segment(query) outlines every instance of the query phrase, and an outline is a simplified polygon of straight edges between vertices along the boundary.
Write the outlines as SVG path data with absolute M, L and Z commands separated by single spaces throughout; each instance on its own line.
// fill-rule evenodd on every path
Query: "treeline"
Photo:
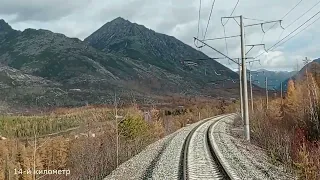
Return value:
M 70 128 L 79 126 L 81 120 L 75 117 L 64 117 L 44 116 L 0 116 L 0 134 L 8 138 L 23 138 L 35 136 L 35 132 L 39 136 L 57 132 L 65 130 Z

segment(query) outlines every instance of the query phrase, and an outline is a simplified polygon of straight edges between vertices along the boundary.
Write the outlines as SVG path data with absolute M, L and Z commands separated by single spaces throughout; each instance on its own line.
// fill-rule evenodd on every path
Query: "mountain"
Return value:
M 2 40 L 9 34 L 13 32 L 15 32 L 9 24 L 2 19 L 0 19 L 0 40 Z
M 86 44 L 80 40 L 75 38 L 69 38 L 64 35 L 45 30 L 26 29 L 22 32 L 13 30 L 8 24 L 1 21 L 0 33 L 2 34 L 0 48 L 0 60 L 1 66 L 16 69 L 23 73 L 54 82 L 54 87 L 49 89 L 37 86 L 31 86 L 27 88 L 21 85 L 16 85 L 11 88 L 12 96 L 11 102 L 20 101 L 26 105 L 34 104 L 36 97 L 44 97 L 40 102 L 50 102 L 53 106 L 70 103 L 70 105 L 83 104 L 87 101 L 91 103 L 100 103 L 110 98 L 115 89 L 120 89 L 128 93 L 132 92 L 139 95 L 134 88 L 127 88 L 128 80 L 134 78 L 137 73 L 133 69 L 140 67 L 132 61 L 126 58 L 102 52 Z M 65 93 L 54 98 L 47 95 L 48 91 L 58 95 L 61 90 Z M 81 93 L 77 93 L 67 92 L 71 89 L 82 89 Z M 23 88 L 25 91 L 21 93 Z
M 196 66 L 189 66 L 186 60 L 203 59 L 208 59 L 209 57 L 173 37 L 158 33 L 143 26 L 127 21 L 120 17 L 107 23 L 83 41 L 76 38 L 69 38 L 64 35 L 41 29 L 27 29 L 23 31 L 13 30 L 10 25 L 3 20 L 0 20 L 0 65 L 4 68 L 0 72 L 0 81 L 2 85 L 0 91 L 0 101 L 8 101 L 14 105 L 35 106 L 66 106 L 83 105 L 87 103 L 111 103 L 115 92 L 125 100 L 152 98 L 163 96 L 182 95 L 203 95 L 215 97 L 221 96 L 228 97 L 238 97 L 238 91 L 237 74 L 214 60 L 197 61 Z
M 257 85 L 262 88 L 265 88 L 265 79 L 267 76 L 268 82 L 268 89 L 270 89 L 270 90 L 275 88 L 276 89 L 279 87 L 280 83 L 284 81 L 298 72 L 294 71 L 271 71 L 263 69 L 259 69 L 255 71 L 251 71 L 253 83 Z
M 227 78 L 237 79 L 237 75 L 232 71 L 216 61 L 211 60 L 209 61 L 196 62 L 200 65 L 191 69 L 181 64 L 181 61 L 190 59 L 192 60 L 202 58 L 208 58 L 208 56 L 201 52 L 196 50 L 190 46 L 185 44 L 174 37 L 162 34 L 149 29 L 144 26 L 129 22 L 129 21 L 119 17 L 110 22 L 107 23 L 84 40 L 86 42 L 97 49 L 107 53 L 113 53 L 122 56 L 128 57 L 132 59 L 138 60 L 144 65 L 149 64 L 157 67 L 178 77 L 182 78 L 182 82 L 187 82 L 192 81 L 197 84 L 202 85 L 206 84 L 209 81 Z M 219 77 L 211 70 L 225 71 L 225 77 Z M 205 72 L 207 67 L 207 72 L 204 77 Z
M 319 78 L 320 72 L 320 58 L 319 58 L 317 59 L 316 59 L 304 66 L 300 71 L 288 78 L 282 82 L 283 86 L 283 91 L 286 91 L 287 87 L 287 84 L 290 78 L 291 79 L 295 81 L 298 80 L 303 80 L 304 76 L 305 76 L 305 72 L 308 71 L 308 72 L 313 74 L 314 77 Z M 280 89 L 280 86 L 276 88 Z

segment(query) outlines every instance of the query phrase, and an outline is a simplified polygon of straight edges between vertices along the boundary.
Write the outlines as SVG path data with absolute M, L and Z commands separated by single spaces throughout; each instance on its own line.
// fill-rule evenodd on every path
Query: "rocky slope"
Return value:
M 80 104 L 85 104 L 86 100 L 91 103 L 98 102 L 111 97 L 107 96 L 114 92 L 115 88 L 130 90 L 126 86 L 126 82 L 135 77 L 134 68 L 139 66 L 138 64 L 125 58 L 105 53 L 87 45 L 78 39 L 72 38 L 46 30 L 41 30 L 27 29 L 22 32 L 13 30 L 7 23 L 1 20 L 0 25 L 1 42 L 0 47 L 0 62 L 2 66 L 14 68 L 27 75 L 54 82 L 53 87 L 61 89 L 65 92 L 63 97 L 55 98 L 47 95 L 45 90 L 36 91 L 35 89 L 44 88 L 43 86 L 30 86 L 23 92 L 17 91 L 21 86 L 14 85 L 11 89 L 14 97 L 23 96 L 14 100 L 21 101 L 27 105 L 33 104 L 36 98 L 42 96 L 41 102 L 50 101 L 54 105 L 58 105 L 68 103 L 72 103 L 69 105 Z M 81 93 L 66 93 L 71 89 L 80 89 Z M 135 92 L 134 87 L 130 91 Z
M 90 45 L 104 52 L 116 54 L 138 60 L 143 64 L 151 64 L 173 74 L 178 77 L 180 77 L 185 81 L 193 81 L 194 84 L 201 85 L 206 84 L 210 81 L 231 78 L 236 79 L 238 78 L 237 74 L 214 60 L 195 60 L 198 59 L 205 59 L 209 57 L 204 54 L 187 45 L 175 38 L 164 34 L 158 33 L 143 26 L 129 21 L 119 17 L 110 22 L 107 23 L 84 40 L 86 42 Z M 191 60 L 197 63 L 199 65 L 191 68 L 182 64 L 183 60 Z M 217 76 L 213 70 L 220 71 L 224 71 L 223 76 Z
M 83 105 L 87 103 L 110 103 L 115 90 L 121 96 L 127 98 L 144 98 L 144 96 L 157 96 L 181 94 L 186 95 L 202 95 L 236 97 L 238 93 L 238 84 L 231 81 L 237 79 L 238 75 L 224 66 L 213 60 L 205 60 L 197 61 L 197 66 L 188 66 L 185 60 L 191 60 L 209 57 L 173 37 L 158 33 L 143 26 L 119 18 L 107 23 L 83 41 L 76 38 L 69 38 L 64 35 L 41 29 L 27 29 L 23 31 L 17 31 L 13 29 L 4 20 L 0 20 L 0 64 L 4 69 L 0 71 L 0 78 L 2 89 L 0 93 L 4 94 L 8 93 L 8 96 L 1 96 L 0 100 L 12 102 L 21 105 L 41 105 L 45 106 L 76 105 Z M 212 82 L 217 83 L 213 88 Z M 218 71 L 223 75 L 217 75 Z

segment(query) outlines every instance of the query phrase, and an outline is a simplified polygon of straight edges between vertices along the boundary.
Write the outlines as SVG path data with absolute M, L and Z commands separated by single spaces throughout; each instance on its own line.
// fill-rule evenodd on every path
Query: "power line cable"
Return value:
M 227 56 L 229 56 L 228 47 L 227 41 L 226 32 L 225 25 L 223 25 L 224 36 L 225 38 L 224 37 L 225 43 L 225 44 Z M 229 63 L 229 60 L 228 61 Z
M 243 19 L 252 20 L 264 22 L 266 20 L 263 20 L 252 18 L 243 17 Z
M 227 19 L 226 23 L 223 23 L 221 20 L 222 27 L 223 25 L 224 37 L 227 37 L 226 36 L 225 24 L 226 25 L 228 23 L 229 19 Z M 241 0 L 238 0 L 233 9 L 230 15 L 231 16 L 232 16 L 240 1 Z M 227 56 L 229 56 L 228 48 L 227 39 L 228 38 L 225 38 L 225 44 Z M 230 63 L 229 58 L 228 60 L 229 65 Z
M 240 1 L 241 0 L 238 0 L 233 9 L 230 15 L 231 16 L 232 16 L 236 9 Z M 226 23 L 223 24 L 222 22 L 223 26 L 224 26 L 228 23 L 229 19 L 227 19 Z
M 285 39 L 295 32 L 308 22 L 320 13 L 320 11 L 319 11 L 310 18 L 306 21 L 293 31 L 287 35 L 287 36 L 283 38 L 279 41 L 277 42 L 272 46 L 268 49 L 266 50 L 268 51 L 275 47 L 276 46 L 280 43 Z M 264 52 L 255 57 L 256 58 L 262 55 Z
M 208 20 L 205 32 L 203 40 L 204 39 L 205 39 L 207 32 L 211 17 L 213 10 L 213 8 L 215 4 L 216 0 L 214 0 L 212 4 L 211 11 L 210 9 L 210 14 Z
M 231 38 L 240 37 L 240 35 L 235 35 L 231 36 L 227 36 L 215 38 L 205 39 L 202 41 L 218 40 L 227 38 Z
M 281 18 L 282 20 L 292 12 L 303 0 L 301 0 L 291 9 Z M 263 35 L 261 42 L 263 42 L 264 38 L 266 33 L 274 27 L 277 23 L 276 23 L 272 26 L 266 31 L 265 32 Z
M 285 37 L 269 48 L 267 51 L 269 51 L 271 49 L 275 49 L 273 48 L 277 45 L 292 34 L 299 29 L 308 22 L 320 13 L 320 11 L 319 11 L 314 15 L 301 25 L 293 31 L 290 33 Z
M 300 19 L 309 12 L 320 3 L 320 1 L 318 2 L 309 9 L 296 19 L 287 26 L 286 25 L 285 29 L 289 27 L 293 24 Z
M 198 17 L 198 24 L 197 35 L 197 39 L 199 37 L 200 27 L 201 11 L 201 8 L 202 0 L 200 0 L 199 8 Z
M 300 19 L 309 12 L 320 3 L 320 1 L 318 1 L 318 2 L 305 12 L 296 19 L 290 23 L 290 24 L 285 27 L 285 29 L 286 29 L 292 25 Z M 278 40 L 279 40 L 284 32 L 284 30 L 282 30 L 281 34 L 279 36 Z
M 300 33 L 305 30 L 313 24 L 319 20 L 320 20 L 320 17 L 317 18 L 317 19 L 304 28 L 302 29 L 294 35 L 292 36 L 291 37 L 280 44 L 277 45 L 276 47 L 277 47 L 285 43 Z M 274 46 L 273 50 L 275 48 Z
M 206 46 L 212 49 L 217 52 L 221 55 L 227 58 L 233 62 L 237 64 L 239 64 L 239 63 L 235 61 L 235 60 L 224 54 L 218 50 L 204 42 L 204 41 L 199 39 L 195 37 L 194 36 L 194 41 L 198 41 L 202 43 L 203 45 L 201 46 Z
M 282 20 L 294 10 L 303 0 L 301 0 L 289 11 L 281 18 Z

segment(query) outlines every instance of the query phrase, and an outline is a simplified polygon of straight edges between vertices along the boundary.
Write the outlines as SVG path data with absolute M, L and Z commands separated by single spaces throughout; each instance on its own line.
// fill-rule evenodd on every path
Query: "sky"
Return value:
M 0 18 L 8 22 L 14 29 L 23 30 L 27 28 L 42 29 L 47 29 L 58 33 L 62 33 L 69 37 L 76 37 L 82 40 L 106 23 L 118 17 L 122 17 L 128 20 L 145 26 L 158 32 L 173 36 L 185 43 L 195 48 L 193 37 L 201 39 L 209 39 L 240 34 L 239 18 L 229 20 L 224 27 L 221 22 L 221 17 L 229 16 L 238 0 L 201 0 L 200 22 L 199 18 L 199 12 L 200 0 L 79 0 L 0 0 Z M 271 23 L 263 25 L 245 27 L 245 44 L 265 44 L 266 49 L 268 49 L 320 11 L 320 3 L 294 23 L 294 21 L 312 7 L 320 1 L 316 0 L 240 0 L 233 14 L 235 16 L 241 15 L 247 19 L 243 20 L 245 26 L 260 23 L 264 21 L 282 20 L 281 26 L 286 28 L 281 28 L 280 23 Z M 250 58 L 263 53 L 259 58 L 260 62 L 248 63 L 249 68 L 254 69 L 280 70 L 291 71 L 303 66 L 302 61 L 306 56 L 312 60 L 320 57 L 320 46 L 316 43 L 320 41 L 320 19 L 296 36 L 266 53 L 263 46 L 255 46 L 246 56 Z M 233 38 L 205 41 L 211 46 L 232 58 L 240 58 L 240 37 Z M 217 52 L 207 47 L 199 49 L 210 57 L 222 57 Z M 218 61 L 232 69 L 236 69 L 238 65 L 224 59 Z M 297 30 L 294 34 L 320 17 L 320 13 Z M 211 17 L 208 22 L 211 8 L 214 1 Z M 246 52 L 251 48 L 247 45 Z M 287 14 L 295 6 L 297 7 Z

